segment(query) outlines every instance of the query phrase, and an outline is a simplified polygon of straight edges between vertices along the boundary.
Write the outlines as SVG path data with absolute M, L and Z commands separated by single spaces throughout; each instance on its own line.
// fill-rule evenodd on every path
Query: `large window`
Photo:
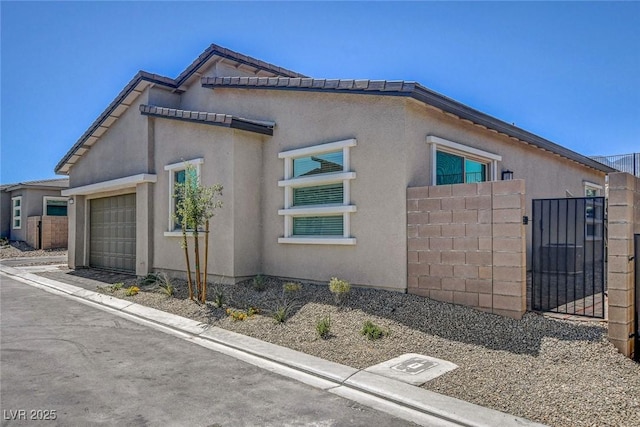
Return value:
M 48 216 L 67 216 L 68 204 L 68 200 L 66 197 L 44 196 L 43 199 L 43 215 Z
M 186 180 L 187 166 L 193 166 L 196 180 L 200 181 L 200 166 L 204 163 L 204 159 L 200 158 L 173 164 L 167 165 L 164 169 L 169 172 L 169 208 L 168 231 L 167 235 L 176 232 L 180 232 L 181 228 L 181 221 L 177 213 L 176 207 L 180 197 L 176 194 L 176 190 L 180 184 L 184 184 Z
M 12 197 L 12 229 L 21 229 L 21 223 L 22 201 L 22 196 Z
M 501 156 L 481 150 L 470 147 L 434 136 L 428 136 L 427 141 L 431 146 L 432 172 L 432 185 L 437 185 L 471 183 L 497 180 L 497 162 L 502 160 Z
M 350 148 L 356 146 L 356 139 L 349 139 L 280 153 L 279 158 L 284 159 L 284 179 L 278 183 L 284 190 L 284 209 L 278 210 L 284 219 L 284 236 L 279 239 L 280 243 L 325 244 L 355 244 L 356 240 L 350 236 L 350 214 L 356 211 L 356 207 L 350 203 L 350 181 L 355 178 L 355 173 L 350 171 Z

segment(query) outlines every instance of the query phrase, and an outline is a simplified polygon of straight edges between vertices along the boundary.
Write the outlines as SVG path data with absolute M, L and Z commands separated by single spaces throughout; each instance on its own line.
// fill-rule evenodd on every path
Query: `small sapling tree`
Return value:
M 182 241 L 187 269 L 187 275 L 189 298 L 193 300 L 194 296 L 192 275 L 188 244 L 188 235 L 194 236 L 194 244 L 195 284 L 198 302 L 205 303 L 207 290 L 206 285 L 209 250 L 209 242 L 210 220 L 215 214 L 215 210 L 222 207 L 221 199 L 223 186 L 217 184 L 207 187 L 200 184 L 196 168 L 192 165 L 187 165 L 184 176 L 184 182 L 177 183 L 175 192 L 176 206 L 175 217 L 182 230 Z M 204 271 L 201 270 L 200 257 L 199 238 L 201 233 L 204 233 L 205 240 L 204 257 Z

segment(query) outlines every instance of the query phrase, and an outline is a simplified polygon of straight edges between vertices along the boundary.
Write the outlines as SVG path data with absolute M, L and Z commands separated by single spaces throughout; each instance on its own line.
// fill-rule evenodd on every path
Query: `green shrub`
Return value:
M 389 334 L 381 328 L 370 321 L 366 321 L 363 325 L 361 332 L 362 335 L 367 337 L 370 340 L 377 340 Z
M 166 282 L 168 283 L 159 284 L 160 291 L 164 294 L 170 297 L 174 295 L 175 291 L 175 290 L 171 282 Z
M 266 288 L 266 282 L 265 277 L 259 274 L 253 278 L 253 289 L 260 292 L 265 290 Z
M 317 321 L 316 326 L 316 330 L 318 334 L 319 337 L 323 339 L 327 339 L 330 337 L 330 333 L 331 321 L 330 316 L 325 316 Z
M 245 320 L 248 316 L 247 313 L 241 310 L 233 310 L 229 308 L 226 311 L 227 315 L 233 319 L 235 321 L 241 321 Z
M 294 305 L 290 302 L 284 300 L 278 304 L 271 314 L 272 318 L 274 319 L 276 323 L 283 323 L 290 317 L 291 313 L 294 309 Z
M 152 272 L 143 277 L 139 280 L 139 284 L 147 289 L 152 285 L 156 285 L 158 290 L 162 293 L 168 296 L 173 296 L 175 293 L 175 289 L 170 279 L 165 272 Z
M 329 288 L 330 292 L 334 295 L 334 299 L 337 305 L 341 305 L 344 301 L 349 293 L 351 289 L 350 283 L 344 280 L 339 279 L 335 277 L 332 277 L 329 283 Z
M 214 306 L 218 308 L 222 308 L 224 304 L 225 298 L 224 291 L 222 285 L 220 285 L 214 287 L 214 295 L 213 302 Z
M 101 293 L 105 293 L 109 292 L 110 293 L 114 293 L 124 287 L 124 283 L 120 282 L 118 282 L 107 287 L 99 286 L 97 286 L 96 290 Z
M 125 290 L 125 295 L 128 296 L 133 296 L 139 293 L 140 289 L 136 286 L 131 286 Z
M 300 291 L 302 287 L 300 283 L 294 282 L 287 282 L 283 284 L 283 291 L 286 293 L 294 293 Z

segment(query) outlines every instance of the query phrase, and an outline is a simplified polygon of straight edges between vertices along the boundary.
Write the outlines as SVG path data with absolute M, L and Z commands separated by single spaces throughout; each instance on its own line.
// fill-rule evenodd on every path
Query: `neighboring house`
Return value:
M 141 275 L 156 269 L 179 274 L 186 271 L 180 245 L 180 231 L 174 220 L 174 184 L 182 179 L 187 163 L 195 166 L 203 185 L 222 184 L 224 205 L 212 222 L 210 272 L 215 277 L 233 281 L 258 274 L 325 282 L 334 275 L 358 285 L 404 291 L 411 287 L 408 278 L 408 225 L 407 188 L 439 186 L 451 195 L 450 184 L 498 181 L 511 178 L 524 181 L 524 215 L 531 215 L 531 199 L 599 193 L 611 168 L 519 128 L 464 105 L 413 82 L 394 81 L 314 79 L 212 44 L 175 79 L 139 71 L 59 162 L 55 173 L 70 175 L 70 188 L 62 193 L 76 201 L 70 206 L 69 261 L 70 267 L 93 266 L 128 271 Z M 463 204 L 446 212 L 439 222 L 452 221 L 452 212 L 466 208 Z
M 64 178 L 7 184 L 0 186 L 1 235 L 13 241 L 25 241 L 33 247 L 45 249 L 67 247 L 67 209 L 68 197 L 62 196 L 61 191 L 69 187 L 69 178 Z

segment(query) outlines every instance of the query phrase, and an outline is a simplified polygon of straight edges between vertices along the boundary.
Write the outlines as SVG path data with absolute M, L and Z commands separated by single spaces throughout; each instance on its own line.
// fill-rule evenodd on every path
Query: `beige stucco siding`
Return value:
M 7 193 L 9 195 L 9 206 L 7 213 L 9 220 L 9 236 L 10 240 L 16 240 L 27 241 L 28 216 L 43 216 L 43 199 L 45 196 L 60 197 L 60 190 L 51 189 L 23 188 Z M 21 207 L 21 228 L 17 229 L 13 229 L 13 215 L 11 198 L 22 196 Z
M 218 212 L 212 223 L 211 232 L 212 236 L 211 259 L 209 269 L 212 273 L 232 277 L 234 269 L 233 208 L 233 134 L 228 129 L 212 126 L 165 119 L 152 119 L 155 138 L 155 156 L 158 179 L 154 187 L 154 255 L 153 266 L 168 270 L 185 271 L 185 265 L 179 237 L 168 237 L 163 234 L 169 230 L 170 182 L 172 172 L 163 170 L 165 166 L 199 158 L 205 159 L 200 167 L 202 184 L 208 186 L 218 183 L 224 186 L 224 208 Z M 193 239 L 190 239 L 191 248 L 193 248 Z
M 263 154 L 264 169 L 262 187 L 263 244 L 262 248 L 263 274 L 327 282 L 334 275 L 360 285 L 404 289 L 406 280 L 405 201 L 404 156 L 401 145 L 403 125 L 402 104 L 391 98 L 373 96 L 364 98 L 364 104 L 354 95 L 311 93 L 295 93 L 276 91 L 258 91 L 258 97 L 252 96 L 250 92 L 242 91 L 232 97 L 230 91 L 215 91 L 215 95 L 230 99 L 225 108 L 240 114 L 267 115 L 268 110 L 277 124 L 274 135 L 265 142 Z M 277 183 L 284 178 L 284 160 L 277 158 L 280 152 L 350 138 L 357 139 L 357 146 L 350 149 L 351 170 L 356 172 L 356 179 L 351 182 L 351 203 L 357 206 L 357 212 L 351 215 L 351 235 L 357 239 L 356 246 L 349 246 L 278 243 L 278 238 L 283 236 L 284 220 L 277 212 L 284 207 L 284 191 Z
M 148 89 L 136 99 L 136 100 L 108 130 L 73 166 L 70 172 L 70 188 L 106 181 L 148 172 L 149 168 L 149 144 L 147 120 L 139 114 L 139 104 L 147 102 Z
M 429 145 L 426 141 L 427 135 L 434 135 L 454 142 L 502 156 L 502 161 L 498 162 L 498 180 L 502 170 L 508 169 L 514 172 L 514 179 L 525 179 L 525 215 L 532 218 L 532 200 L 540 198 L 563 198 L 570 194 L 576 197 L 584 197 L 584 182 L 587 181 L 604 186 L 605 177 L 603 173 L 502 135 L 450 116 L 411 100 L 407 100 L 407 111 L 406 141 L 407 147 L 407 176 L 408 186 L 424 186 L 431 185 L 431 158 Z M 531 249 L 531 225 L 527 225 L 527 249 L 529 260 Z

